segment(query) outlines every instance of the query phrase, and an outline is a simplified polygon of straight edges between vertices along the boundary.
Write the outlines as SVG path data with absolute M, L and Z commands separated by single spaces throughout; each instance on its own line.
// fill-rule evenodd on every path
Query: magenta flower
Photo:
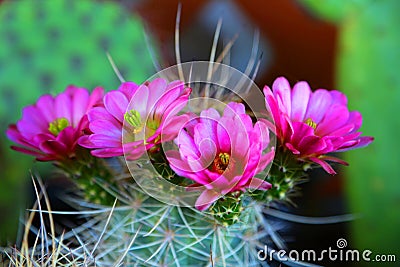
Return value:
M 222 116 L 213 108 L 202 111 L 200 117 L 191 121 L 180 131 L 178 136 L 175 140 L 179 151 L 167 151 L 166 154 L 172 169 L 179 175 L 190 179 L 195 182 L 189 187 L 194 187 L 194 190 L 203 190 L 195 204 L 199 210 L 206 210 L 219 198 L 226 194 L 237 191 L 244 191 L 248 188 L 256 188 L 264 191 L 272 187 L 269 183 L 254 176 L 261 172 L 271 161 L 274 155 L 273 150 L 263 154 L 269 143 L 268 130 L 265 124 L 259 121 L 254 126 L 250 117 L 246 114 L 244 105 L 232 102 L 227 105 Z
M 93 107 L 101 103 L 101 99 L 103 95 L 103 89 L 99 87 L 94 90 L 91 95 L 86 89 L 73 86 L 69 86 L 64 92 L 56 96 L 46 95 L 41 96 L 35 104 L 24 108 L 22 114 L 22 119 L 15 124 L 10 125 L 6 133 L 9 139 L 22 146 L 11 146 L 15 150 L 27 154 L 35 156 L 39 161 L 63 160 L 74 156 L 76 151 L 77 143 L 88 123 L 86 116 L 87 111 Z
M 322 166 L 328 173 L 332 174 L 336 173 L 333 169 L 325 160 L 332 161 L 347 165 L 347 163 L 339 159 L 325 155 L 331 152 L 340 152 L 352 149 L 363 147 L 369 144 L 373 141 L 373 137 L 360 137 L 361 133 L 358 130 L 362 123 L 362 117 L 360 113 L 356 111 L 349 112 L 347 105 L 347 99 L 345 95 L 338 91 L 328 91 L 324 89 L 319 89 L 314 92 L 312 92 L 307 82 L 299 82 L 294 86 L 292 91 L 289 83 L 283 76 L 275 80 L 271 91 L 269 87 L 265 86 L 264 91 L 267 107 L 271 111 L 276 127 L 276 135 L 281 143 L 301 160 L 314 162 Z
M 118 90 L 107 93 L 104 97 L 104 107 L 98 107 L 91 110 L 88 114 L 89 124 L 89 128 L 92 134 L 82 137 L 79 142 L 84 147 L 93 149 L 91 154 L 97 157 L 106 157 L 121 156 L 125 154 L 132 160 L 139 158 L 145 151 L 150 149 L 161 142 L 171 140 L 176 137 L 178 130 L 188 119 L 188 115 L 176 115 L 187 103 L 191 89 L 184 86 L 184 83 L 180 81 L 175 81 L 168 84 L 164 79 L 159 78 L 139 86 L 131 82 L 126 82 L 121 85 Z

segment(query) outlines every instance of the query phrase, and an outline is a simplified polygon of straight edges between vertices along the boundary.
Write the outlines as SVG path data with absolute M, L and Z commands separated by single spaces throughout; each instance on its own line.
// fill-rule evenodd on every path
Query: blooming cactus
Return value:
M 245 112 L 245 108 L 243 104 L 231 102 L 226 107 L 222 116 L 213 108 L 202 111 L 200 117 L 195 119 L 188 124 L 185 129 L 180 131 L 176 141 L 179 151 L 169 150 L 166 154 L 173 170 L 179 175 L 186 177 L 195 182 L 191 187 L 203 190 L 196 202 L 196 207 L 200 210 L 207 210 L 211 204 L 226 194 L 238 191 L 244 191 L 248 188 L 257 188 L 265 191 L 271 187 L 269 183 L 254 176 L 266 168 L 273 158 L 273 151 L 263 154 L 269 143 L 267 126 L 258 121 L 254 126 L 250 117 Z
M 118 90 L 107 93 L 104 97 L 104 107 L 93 108 L 88 114 L 90 135 L 82 137 L 79 142 L 84 147 L 93 149 L 92 154 L 97 157 L 107 157 L 120 156 L 125 154 L 131 160 L 139 158 L 145 151 L 164 141 L 172 140 L 177 134 L 177 129 L 188 120 L 188 115 L 176 115 L 187 103 L 191 89 L 184 86 L 184 82 L 176 81 L 168 84 L 164 79 L 159 78 L 139 86 L 132 82 L 126 82 L 121 85 Z
M 86 89 L 73 86 L 69 86 L 64 92 L 54 97 L 50 95 L 42 95 L 35 104 L 24 108 L 22 115 L 22 119 L 8 128 L 7 133 L 8 138 L 22 146 L 12 146 L 13 150 L 36 156 L 37 160 L 44 161 L 61 160 L 75 156 L 78 140 L 83 135 L 88 123 L 86 115 L 91 108 L 101 104 L 101 99 L 103 95 L 103 89 L 99 87 L 94 90 L 91 95 Z
M 298 190 L 296 185 L 307 177 L 303 167 L 310 162 L 315 162 L 323 166 L 330 174 L 335 172 L 325 160 L 342 161 L 325 155 L 330 152 L 342 151 L 366 145 L 373 140 L 369 137 L 360 137 L 361 115 L 357 112 L 348 112 L 346 97 L 338 91 L 318 90 L 312 93 L 307 83 L 301 81 L 291 90 L 289 83 L 282 77 L 274 83 L 272 92 L 267 86 L 264 90 L 267 107 L 276 123 L 276 128 L 270 121 L 261 119 L 254 123 L 242 104 L 233 102 L 227 104 L 222 114 L 213 108 L 202 110 L 199 116 L 192 114 L 179 114 L 188 101 L 191 90 L 180 81 L 170 82 L 159 78 L 138 86 L 131 82 L 123 83 L 118 90 L 107 93 L 101 102 L 102 90 L 97 88 L 91 96 L 85 89 L 71 87 L 64 93 L 56 97 L 44 96 L 33 106 L 25 108 L 22 120 L 10 127 L 7 133 L 11 139 L 23 146 L 15 149 L 35 155 L 41 160 L 59 160 L 68 157 L 67 164 L 55 164 L 76 180 L 86 200 L 92 204 L 101 204 L 101 209 L 93 219 L 94 231 L 78 231 L 86 247 L 77 249 L 73 256 L 82 251 L 97 251 L 86 258 L 104 265 L 157 265 L 161 263 L 176 266 L 210 265 L 210 260 L 218 266 L 232 266 L 259 265 L 259 244 L 271 233 L 273 228 L 264 217 L 264 206 L 274 205 L 275 201 L 291 202 L 290 196 Z M 275 128 L 279 144 L 276 154 L 268 135 L 271 128 Z M 111 157 L 125 155 L 128 162 L 103 160 L 96 157 Z M 128 161 L 139 159 L 147 149 L 150 160 L 140 160 L 133 164 Z M 156 196 L 166 191 L 168 197 L 159 202 Z M 75 151 L 77 143 L 89 149 L 80 149 L 81 155 Z M 104 210 L 113 210 L 104 223 Z M 135 180 L 115 178 L 129 177 L 128 170 L 135 176 Z M 195 201 L 195 206 L 200 212 L 187 205 Z M 154 175 L 147 167 L 157 170 L 158 174 Z M 103 235 L 109 226 L 111 234 Z M 188 190 L 195 192 L 195 200 Z M 178 150 L 170 150 L 174 145 L 172 139 Z M 133 235 L 132 229 L 138 229 L 137 233 Z
M 345 95 L 338 91 L 328 91 L 324 89 L 319 89 L 314 92 L 312 92 L 307 82 L 299 82 L 291 89 L 289 82 L 283 77 L 276 79 L 272 87 L 272 91 L 267 85 L 264 89 L 267 107 L 271 112 L 276 125 L 276 135 L 281 143 L 301 160 L 308 160 L 316 163 L 322 166 L 328 173 L 332 174 L 336 173 L 326 160 L 346 164 L 348 163 L 334 157 L 325 155 L 331 152 L 340 152 L 365 146 L 373 141 L 373 137 L 360 137 L 361 133 L 358 130 L 362 123 L 362 115 L 357 111 L 349 111 L 347 105 L 347 99 Z

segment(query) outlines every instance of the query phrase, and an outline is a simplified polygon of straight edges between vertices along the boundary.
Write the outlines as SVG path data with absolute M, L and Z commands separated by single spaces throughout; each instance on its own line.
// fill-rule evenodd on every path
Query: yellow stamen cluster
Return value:
M 140 133 L 143 129 L 144 124 L 142 123 L 140 114 L 137 110 L 133 110 L 133 109 L 124 114 L 124 118 L 126 122 L 130 124 L 133 128 L 133 133 L 138 134 L 136 133 Z
M 314 129 L 316 129 L 317 125 L 311 118 L 308 118 L 305 122 L 306 124 Z
M 217 172 L 221 174 L 226 170 L 229 164 L 230 160 L 230 155 L 227 153 L 219 153 L 217 157 L 214 160 L 212 165 L 212 169 Z
M 59 133 L 63 130 L 70 125 L 68 120 L 67 119 L 62 117 L 62 118 L 55 119 L 54 121 L 49 123 L 49 125 L 48 129 L 54 136 L 58 136 Z

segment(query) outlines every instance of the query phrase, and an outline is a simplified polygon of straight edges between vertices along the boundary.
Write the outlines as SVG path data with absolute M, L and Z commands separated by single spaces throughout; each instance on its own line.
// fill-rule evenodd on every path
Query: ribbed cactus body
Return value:
M 96 229 L 83 237 L 90 240 L 91 236 L 99 236 L 105 227 L 106 231 L 94 255 L 98 266 L 111 266 L 119 261 L 124 266 L 170 266 L 256 266 L 260 264 L 257 258 L 257 247 L 262 246 L 262 240 L 268 234 L 263 228 L 261 207 L 254 203 L 248 206 L 241 215 L 238 223 L 225 227 L 211 216 L 200 212 L 192 208 L 173 206 L 160 202 L 137 191 L 131 205 L 117 207 L 113 212 L 107 225 L 99 224 Z M 101 221 L 106 222 L 104 213 Z
M 92 212 L 88 212 L 88 222 L 91 226 L 89 231 L 85 230 L 76 234 L 85 245 L 87 251 L 94 251 L 92 261 L 98 266 L 114 266 L 117 262 L 124 266 L 259 266 L 260 262 L 257 257 L 258 249 L 261 249 L 269 234 L 268 225 L 263 216 L 264 205 L 255 201 L 249 196 L 245 195 L 241 196 L 241 204 L 244 208 L 239 212 L 235 213 L 238 217 L 236 222 L 228 226 L 219 219 L 213 208 L 206 212 L 202 212 L 192 207 L 185 207 L 162 202 L 148 195 L 135 181 L 124 168 L 116 168 L 123 172 L 113 180 L 119 181 L 118 192 L 110 193 L 119 199 L 115 207 L 99 206 Z M 142 177 L 146 172 L 141 164 L 134 172 Z M 113 188 L 107 186 L 107 181 L 102 181 L 106 188 Z M 99 196 L 104 195 L 104 191 L 98 191 Z M 229 202 L 231 197 L 227 196 L 225 201 Z M 85 251 L 81 247 L 83 255 Z

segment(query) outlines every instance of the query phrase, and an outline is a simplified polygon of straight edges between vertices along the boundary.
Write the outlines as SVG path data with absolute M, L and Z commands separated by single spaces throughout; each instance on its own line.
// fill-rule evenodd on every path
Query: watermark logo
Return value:
M 268 261 L 277 260 L 282 262 L 287 261 L 300 261 L 309 262 L 332 261 L 355 262 L 365 261 L 366 262 L 396 262 L 396 255 L 392 254 L 374 254 L 371 250 L 365 249 L 367 250 L 345 249 L 348 245 L 347 240 L 343 238 L 339 238 L 336 242 L 336 247 L 330 247 L 321 251 L 316 251 L 311 249 L 302 251 L 292 250 L 288 251 L 284 250 L 277 250 L 270 248 L 265 244 L 264 248 L 258 251 L 258 260 L 263 261 L 270 260 Z
M 339 238 L 337 241 L 337 243 L 336 243 L 338 248 L 341 249 L 347 247 L 347 240 L 343 238 Z

